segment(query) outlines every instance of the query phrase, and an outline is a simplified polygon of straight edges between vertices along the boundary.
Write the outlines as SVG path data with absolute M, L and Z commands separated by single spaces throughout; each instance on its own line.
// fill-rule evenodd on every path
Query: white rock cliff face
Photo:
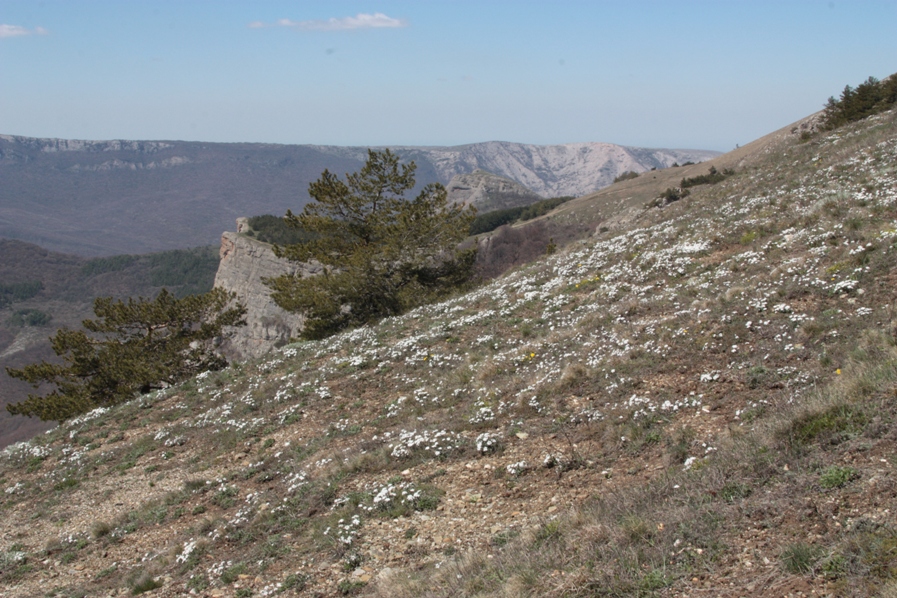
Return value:
M 644 172 L 653 168 L 666 168 L 676 163 L 699 162 L 718 156 L 719 152 L 700 150 L 635 148 L 606 143 L 591 142 L 554 145 L 536 145 L 496 141 L 450 147 L 425 147 L 395 146 L 389 147 L 405 160 L 413 160 L 422 168 L 426 165 L 433 169 L 439 181 L 446 185 L 455 175 L 470 173 L 478 169 L 514 180 L 543 197 L 582 196 L 612 184 L 614 178 L 626 171 Z M 311 146 L 325 153 L 364 161 L 367 148 L 325 146 Z
M 512 208 L 531 204 L 542 199 L 539 195 L 513 180 L 480 170 L 467 174 L 455 175 L 446 186 L 449 202 L 475 206 L 480 213 L 492 210 Z
M 284 345 L 292 338 L 298 337 L 305 319 L 300 315 L 287 312 L 275 304 L 263 279 L 288 274 L 312 275 L 317 272 L 313 266 L 293 263 L 276 257 L 269 245 L 242 234 L 233 232 L 224 232 L 221 239 L 220 262 L 216 276 L 214 286 L 236 294 L 237 298 L 247 309 L 246 319 L 247 325 L 236 329 L 235 334 L 222 345 L 222 350 L 228 358 L 240 360 L 258 357 L 275 347 Z M 238 219 L 238 230 L 242 219 Z

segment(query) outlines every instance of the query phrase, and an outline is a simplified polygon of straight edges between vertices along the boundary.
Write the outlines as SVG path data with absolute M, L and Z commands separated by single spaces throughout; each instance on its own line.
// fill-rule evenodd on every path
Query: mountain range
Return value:
M 297 211 L 309 200 L 307 188 L 326 168 L 338 174 L 359 170 L 368 148 L 328 146 L 168 141 L 84 141 L 0 135 L 0 237 L 32 242 L 50 250 L 92 256 L 149 252 L 216 244 L 222 231 L 230 229 L 236 217 Z M 418 187 L 431 182 L 449 183 L 453 176 L 481 169 L 514 180 L 540 196 L 583 195 L 609 185 L 619 173 L 664 168 L 676 163 L 700 162 L 718 154 L 710 151 L 631 148 L 599 142 L 541 146 L 503 142 L 489 142 L 453 147 L 392 147 L 403 159 L 416 161 Z

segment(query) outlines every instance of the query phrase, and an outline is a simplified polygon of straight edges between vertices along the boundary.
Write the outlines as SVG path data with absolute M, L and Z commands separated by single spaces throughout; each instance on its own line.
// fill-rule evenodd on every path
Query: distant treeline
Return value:
M 833 129 L 845 124 L 856 121 L 893 108 L 897 102 L 897 73 L 881 81 L 872 76 L 855 88 L 848 85 L 843 90 L 839 99 L 830 97 L 825 107 L 823 117 L 823 128 L 828 129 Z
M 683 178 L 680 183 L 680 188 L 684 189 L 695 186 L 707 184 L 715 184 L 736 173 L 730 169 L 724 169 L 721 173 L 713 166 L 711 166 L 708 173 L 704 175 L 699 175 L 695 177 Z
M 246 234 L 263 242 L 283 246 L 304 243 L 312 239 L 313 235 L 305 231 L 287 225 L 282 217 L 271 215 L 261 215 L 248 218 L 250 231 Z
M 572 200 L 574 196 L 563 196 L 538 201 L 530 205 L 487 212 L 478 215 L 471 224 L 469 234 L 474 235 L 490 232 L 506 224 L 531 220 L 546 214 L 563 203 Z M 288 226 L 282 217 L 270 215 L 262 215 L 248 218 L 250 230 L 247 235 L 266 243 L 275 244 L 283 246 L 308 242 L 312 237 L 311 233 Z
M 613 181 L 613 183 L 616 183 L 637 178 L 639 177 L 639 173 L 635 171 L 626 171 L 616 177 Z M 678 164 L 674 164 L 674 166 L 678 166 Z
M 35 309 L 24 309 L 16 311 L 7 321 L 7 325 L 15 327 L 32 326 L 30 327 L 42 326 L 48 323 L 52 320 L 52 316 L 48 313 Z
M 572 200 L 574 196 L 562 196 L 539 201 L 527 206 L 492 211 L 481 214 L 476 217 L 470 227 L 470 234 L 474 235 L 492 231 L 503 225 L 530 220 L 543 215 L 566 202 Z
M 134 268 L 139 269 L 146 269 L 150 285 L 157 287 L 166 287 L 175 297 L 183 297 L 187 295 L 205 293 L 212 289 L 219 262 L 216 248 L 210 246 L 180 250 L 175 250 L 143 255 L 121 255 L 91 259 L 82 266 L 81 273 L 87 277 Z
M 20 283 L 0 283 L 0 308 L 4 308 L 14 302 L 26 300 L 31 298 L 38 294 L 43 288 L 42 282 L 38 281 L 31 281 Z

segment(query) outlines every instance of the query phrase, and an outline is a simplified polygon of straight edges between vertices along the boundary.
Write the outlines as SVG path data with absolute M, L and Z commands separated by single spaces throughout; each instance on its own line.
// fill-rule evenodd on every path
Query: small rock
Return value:
M 384 567 L 386 568 L 381 569 L 379 573 L 377 574 L 377 578 L 382 580 L 386 578 L 393 573 L 393 569 L 389 567 Z

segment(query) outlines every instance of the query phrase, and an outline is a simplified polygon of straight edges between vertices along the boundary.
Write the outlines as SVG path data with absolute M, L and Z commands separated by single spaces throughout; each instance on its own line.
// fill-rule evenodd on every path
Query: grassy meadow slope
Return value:
M 690 197 L 660 209 L 643 207 L 670 183 L 641 176 L 591 198 L 572 201 L 547 217 L 560 220 L 572 210 L 604 210 L 600 202 L 629 200 L 638 209 L 594 235 L 456 298 L 322 341 L 290 345 L 262 360 L 233 366 L 108 411 L 100 409 L 0 455 L 0 588 L 16 596 L 208 595 L 213 596 L 592 596 L 895 595 L 897 570 L 897 419 L 897 114 L 889 112 L 803 142 L 791 134 L 737 156 L 736 174 L 717 184 L 693 187 Z M 707 172 L 699 165 L 659 174 L 679 178 Z M 640 198 L 630 190 L 648 183 L 658 186 Z

